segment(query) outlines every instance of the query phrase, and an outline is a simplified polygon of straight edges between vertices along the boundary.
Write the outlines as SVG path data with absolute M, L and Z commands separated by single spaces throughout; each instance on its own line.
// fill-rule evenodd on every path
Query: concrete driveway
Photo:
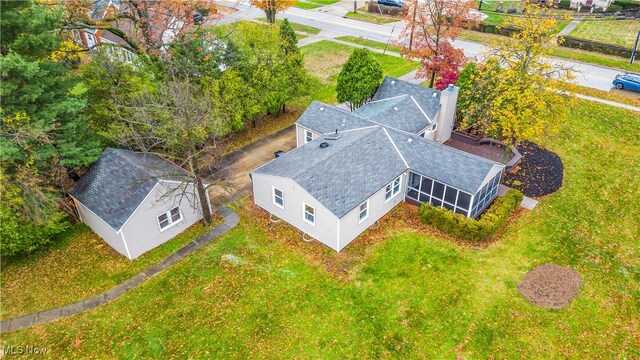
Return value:
M 251 192 L 251 180 L 248 173 L 274 158 L 274 152 L 281 150 L 286 152 L 296 147 L 295 124 L 288 127 L 231 153 L 227 155 L 215 163 L 213 167 L 219 170 L 215 177 L 208 179 L 212 183 L 219 182 L 219 184 L 211 186 L 208 190 L 212 207 L 216 209 L 230 201 L 237 199 Z

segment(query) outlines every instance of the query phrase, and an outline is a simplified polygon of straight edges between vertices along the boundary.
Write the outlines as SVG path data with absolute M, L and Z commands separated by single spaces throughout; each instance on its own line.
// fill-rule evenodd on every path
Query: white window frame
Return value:
M 359 224 L 361 223 L 368 218 L 369 214 L 369 200 L 366 200 L 366 201 L 360 204 L 358 208 L 359 220 Z M 364 217 L 362 217 L 363 208 L 362 210 L 362 208 L 363 204 L 365 207 L 364 211 L 365 213 Z
M 315 209 L 314 207 L 303 202 L 302 212 L 303 220 L 307 223 L 313 226 L 315 226 L 316 221 L 315 213 L 316 215 Z M 313 218 L 313 221 L 308 220 L 306 216 L 307 214 L 306 208 L 308 207 L 310 208 L 314 211 L 311 214 Z
M 436 131 L 437 129 L 437 123 L 434 123 L 431 127 L 426 133 L 432 133 Z
M 396 196 L 401 192 L 401 185 L 402 174 L 395 179 L 393 181 L 386 185 L 385 190 L 385 204 Z M 399 185 L 397 186 L 398 190 L 394 192 L 396 181 Z M 387 197 L 388 192 L 389 193 L 390 193 L 389 197 Z
M 305 132 L 304 137 L 305 135 L 304 142 L 305 144 L 310 142 L 314 140 L 313 132 L 309 130 L 305 130 Z M 309 139 L 310 137 L 310 141 Z
M 176 206 L 165 212 L 157 216 L 156 218 L 161 232 L 163 232 L 183 221 L 183 218 L 182 213 L 178 206 Z M 173 220 L 171 214 L 171 213 L 174 209 L 178 209 L 178 212 L 180 216 L 177 220 Z M 168 221 L 169 221 L 167 225 L 164 227 L 162 227 L 160 217 L 162 216 L 167 216 Z
M 272 198 L 273 204 L 279 208 L 284 209 L 284 192 L 281 190 L 274 187 L 272 187 Z M 276 202 L 276 198 L 278 197 L 281 199 L 282 203 L 281 205 Z M 277 196 L 276 194 L 276 190 L 280 192 L 282 194 L 281 196 Z

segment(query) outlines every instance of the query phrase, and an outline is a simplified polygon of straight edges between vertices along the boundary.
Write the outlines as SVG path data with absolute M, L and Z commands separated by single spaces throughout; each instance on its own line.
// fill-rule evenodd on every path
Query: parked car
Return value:
M 377 0 L 378 4 L 381 5 L 395 7 L 403 7 L 405 3 L 399 0 Z
M 632 73 L 625 73 L 623 74 L 618 74 L 613 81 L 613 85 L 618 89 L 624 89 L 629 90 L 636 91 L 640 92 L 640 74 Z

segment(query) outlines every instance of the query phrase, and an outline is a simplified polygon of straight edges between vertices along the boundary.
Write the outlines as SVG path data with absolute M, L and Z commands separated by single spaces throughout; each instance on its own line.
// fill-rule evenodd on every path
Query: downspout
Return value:
M 126 243 L 126 241 L 122 230 L 123 230 L 122 228 L 117 232 L 120 233 L 121 237 L 123 241 L 124 247 L 125 245 L 125 250 L 127 254 L 127 256 L 129 260 L 133 260 L 131 256 L 130 252 Z

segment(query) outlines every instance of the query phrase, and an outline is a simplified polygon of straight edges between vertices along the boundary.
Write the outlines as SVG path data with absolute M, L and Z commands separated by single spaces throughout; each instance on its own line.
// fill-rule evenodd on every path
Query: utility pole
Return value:
M 635 45 L 632 51 L 630 60 L 630 64 L 633 64 L 636 56 L 638 53 L 638 48 L 640 41 L 640 32 L 639 30 L 636 40 Z
M 480 0 L 479 3 L 479 5 L 478 10 L 482 10 L 483 0 Z
M 354 13 L 357 13 L 357 0 L 354 0 Z

